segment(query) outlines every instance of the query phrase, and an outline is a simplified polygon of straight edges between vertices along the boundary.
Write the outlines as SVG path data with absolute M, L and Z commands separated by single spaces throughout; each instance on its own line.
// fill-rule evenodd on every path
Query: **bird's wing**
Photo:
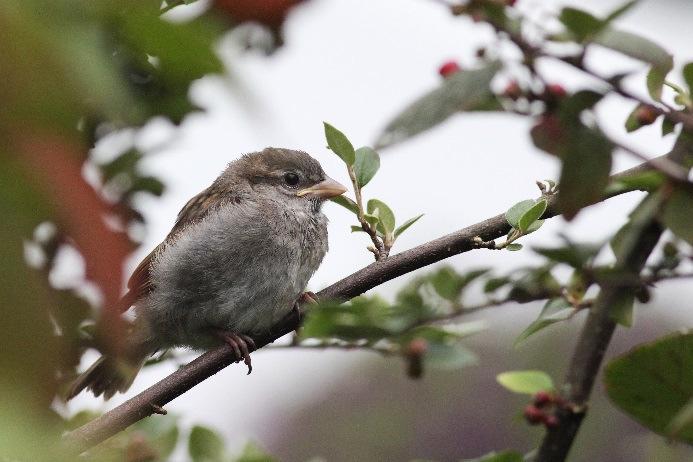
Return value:
M 168 245 L 188 226 L 203 219 L 209 212 L 229 203 L 238 203 L 240 200 L 239 196 L 228 190 L 221 189 L 214 184 L 192 198 L 187 202 L 178 214 L 175 224 L 164 241 L 157 246 L 149 255 L 143 259 L 134 271 L 128 281 L 128 292 L 124 295 L 119 304 L 121 311 L 126 311 L 138 300 L 149 293 L 154 287 L 151 277 L 151 264 L 158 254 Z

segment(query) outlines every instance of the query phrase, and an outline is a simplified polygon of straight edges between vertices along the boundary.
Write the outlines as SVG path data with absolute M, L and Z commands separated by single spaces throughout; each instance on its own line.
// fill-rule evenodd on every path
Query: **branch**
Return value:
M 223 345 L 205 353 L 139 394 L 101 416 L 65 435 L 64 439 L 70 451 L 80 453 L 112 436 L 138 421 L 154 413 L 155 409 L 160 408 L 229 365 L 240 360 L 228 345 Z M 506 235 L 510 229 L 503 213 L 486 220 L 369 265 L 317 293 L 318 298 L 345 301 L 400 276 L 455 255 L 478 248 L 477 238 L 489 241 Z M 294 330 L 301 325 L 299 315 L 293 310 L 265 336 L 253 338 L 259 349 Z M 556 195 L 548 198 L 548 207 L 542 218 L 547 219 L 559 214 L 556 204 Z M 612 179 L 652 169 L 646 163 L 614 175 Z M 301 317 L 306 311 L 306 307 L 301 307 Z M 628 192 L 621 191 L 611 196 Z
M 606 350 L 617 325 L 611 315 L 611 308 L 633 291 L 629 284 L 618 283 L 604 286 L 596 299 L 581 333 L 574 351 L 565 380 L 562 392 L 563 398 L 568 405 L 558 409 L 556 413 L 558 424 L 554 427 L 548 429 L 538 453 L 537 462 L 560 462 L 565 460 L 586 413 L 588 400 Z M 651 253 L 662 235 L 664 229 L 653 215 L 640 227 L 630 248 L 617 258 L 614 268 L 638 277 Z M 681 136 L 667 157 L 679 166 L 693 154 L 688 138 Z M 671 192 L 671 184 L 664 184 L 661 191 L 664 201 Z
M 630 286 L 615 285 L 603 288 L 594 303 L 580 336 L 571 361 L 563 389 L 563 399 L 569 404 L 555 412 L 559 422 L 557 426 L 548 430 L 539 451 L 537 462 L 557 462 L 564 461 L 586 413 L 588 399 L 605 353 L 617 324 L 611 315 L 611 309 L 626 295 L 633 292 Z M 663 231 L 660 224 L 653 220 L 641 233 L 631 252 L 616 263 L 616 268 L 631 272 L 635 275 L 639 274 L 658 241 Z

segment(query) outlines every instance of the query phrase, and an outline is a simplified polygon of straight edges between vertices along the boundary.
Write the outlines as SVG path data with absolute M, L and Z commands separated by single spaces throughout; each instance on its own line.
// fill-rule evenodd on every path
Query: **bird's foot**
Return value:
M 315 292 L 307 291 L 302 293 L 294 304 L 292 310 L 296 315 L 299 321 L 301 320 L 300 304 L 305 303 L 318 304 L 318 298 Z
M 301 294 L 294 304 L 292 308 L 292 312 L 294 312 L 300 324 L 301 319 L 302 317 L 300 307 L 302 303 L 318 304 L 318 298 L 316 294 L 310 291 L 306 291 Z M 300 327 L 297 327 L 295 331 L 296 335 L 298 335 Z
M 222 340 L 232 348 L 237 358 L 243 358 L 244 362 L 248 368 L 247 374 L 252 373 L 252 364 L 250 354 L 250 352 L 256 350 L 256 346 L 254 340 L 250 337 L 246 335 L 223 331 L 219 331 L 218 334 Z

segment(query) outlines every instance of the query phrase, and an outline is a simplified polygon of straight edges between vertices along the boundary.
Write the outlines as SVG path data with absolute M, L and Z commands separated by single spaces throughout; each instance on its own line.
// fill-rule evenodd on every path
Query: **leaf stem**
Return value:
M 362 228 L 370 237 L 372 242 L 373 242 L 374 248 L 368 248 L 374 255 L 375 260 L 378 261 L 388 257 L 391 245 L 389 246 L 378 237 L 376 229 L 371 224 L 366 221 L 362 195 L 360 186 L 359 186 L 353 166 L 349 165 L 347 168 L 354 190 L 356 202 L 358 210 L 357 217 Z

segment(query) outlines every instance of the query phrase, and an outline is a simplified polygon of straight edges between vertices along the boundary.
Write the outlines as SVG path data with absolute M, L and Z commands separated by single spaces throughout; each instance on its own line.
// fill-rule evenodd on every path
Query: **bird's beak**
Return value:
M 307 195 L 324 199 L 331 198 L 343 194 L 348 189 L 338 182 L 327 176 L 326 179 L 316 185 L 300 190 L 295 194 L 300 197 Z

